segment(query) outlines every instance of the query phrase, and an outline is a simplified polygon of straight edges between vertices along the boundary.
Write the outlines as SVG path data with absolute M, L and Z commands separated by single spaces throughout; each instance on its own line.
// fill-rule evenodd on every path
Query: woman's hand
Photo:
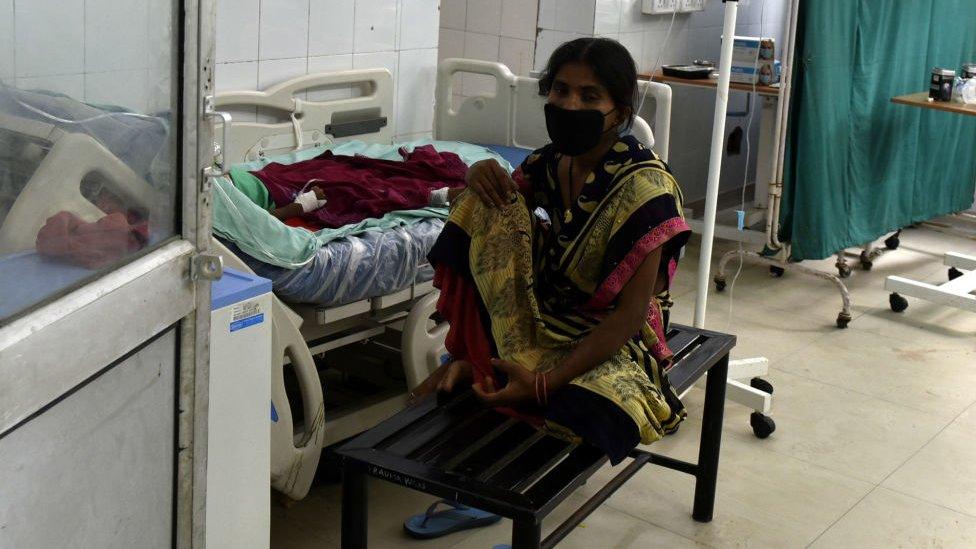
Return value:
M 509 406 L 536 401 L 535 374 L 518 364 L 502 360 L 492 359 L 492 365 L 506 373 L 509 381 L 501 390 L 496 390 L 490 378 L 485 381 L 485 385 L 473 384 L 473 390 L 481 401 L 492 406 Z
M 494 159 L 487 159 L 475 163 L 468 170 L 466 176 L 466 186 L 476 194 L 486 206 L 502 208 L 510 203 L 512 194 L 518 191 L 518 187 L 509 174 Z

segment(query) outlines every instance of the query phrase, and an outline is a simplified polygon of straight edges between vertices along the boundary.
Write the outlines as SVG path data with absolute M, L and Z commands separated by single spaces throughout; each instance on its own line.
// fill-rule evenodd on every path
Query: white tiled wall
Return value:
M 619 40 L 631 53 L 642 72 L 648 72 L 662 64 L 690 62 L 696 59 L 718 60 L 724 9 L 721 0 L 710 0 L 705 11 L 674 15 L 670 38 L 665 41 L 673 15 L 647 15 L 641 13 L 641 0 L 596 0 L 594 34 Z M 681 181 L 687 200 L 692 201 L 703 197 L 708 165 L 701 160 L 707 156 L 713 115 L 714 92 L 676 86 L 673 100 L 670 163 Z M 739 3 L 737 35 L 758 35 L 762 24 L 762 35 L 775 37 L 778 44 L 785 33 L 784 24 L 788 0 L 744 0 Z M 723 163 L 723 188 L 734 188 L 742 183 L 746 160 L 745 155 L 725 156 Z M 752 122 L 749 180 L 753 178 L 756 156 L 760 118 L 757 112 Z M 745 109 L 746 93 L 733 92 L 730 96 L 729 111 L 741 111 Z M 749 120 L 744 117 L 729 117 L 727 121 L 728 133 L 738 126 L 745 129 Z
M 597 0 L 540 0 L 539 13 L 539 33 L 536 45 L 534 68 L 539 71 L 544 67 L 553 51 L 563 43 L 580 37 L 593 36 L 595 25 Z
M 139 111 L 152 111 L 168 108 L 168 71 L 158 69 L 169 64 L 169 12 L 173 3 L 168 0 L 132 0 L 122 3 L 111 0 L 36 0 L 26 1 L 0 0 L 0 80 L 25 89 L 40 89 L 68 94 L 76 99 L 125 107 Z
M 440 12 L 439 0 L 219 0 L 217 10 L 216 90 L 260 89 L 306 73 L 364 68 L 386 68 L 393 74 L 396 95 L 392 120 L 398 140 L 431 135 Z M 322 90 L 308 92 L 308 100 L 347 97 L 350 90 Z M 235 112 L 237 119 L 272 118 L 267 113 Z
M 481 60 L 503 62 L 517 75 L 528 75 L 534 64 L 539 0 L 442 0 L 441 10 L 439 60 L 454 57 L 462 57 Z M 488 78 L 464 76 L 459 88 L 455 88 L 456 96 L 490 93 L 493 85 Z
M 717 59 L 720 46 L 719 39 L 723 22 L 724 4 L 719 0 L 711 0 L 703 12 L 655 15 L 648 15 L 641 12 L 641 0 L 596 0 L 593 35 L 617 39 L 628 48 L 641 70 L 650 71 L 660 59 L 659 64 L 686 62 L 699 58 Z M 765 0 L 765 14 L 762 0 L 743 1 L 739 3 L 739 13 L 737 35 L 759 34 L 761 14 L 764 22 L 763 34 L 780 40 L 784 32 L 783 24 L 788 2 L 784 0 Z M 671 29 L 670 38 L 665 42 L 670 25 Z

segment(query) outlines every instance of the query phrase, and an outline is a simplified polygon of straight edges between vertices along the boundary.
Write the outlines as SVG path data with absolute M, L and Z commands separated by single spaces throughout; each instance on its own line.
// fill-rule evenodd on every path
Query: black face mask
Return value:
M 596 147 L 605 133 L 603 126 L 605 117 L 614 111 L 612 110 L 605 114 L 596 109 L 576 110 L 568 110 L 547 102 L 544 108 L 547 130 L 555 148 L 559 153 L 569 156 L 578 156 Z

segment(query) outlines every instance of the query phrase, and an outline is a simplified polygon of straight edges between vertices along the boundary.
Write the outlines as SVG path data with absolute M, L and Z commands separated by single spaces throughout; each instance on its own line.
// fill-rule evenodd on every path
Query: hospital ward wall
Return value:
M 517 75 L 528 76 L 533 68 L 536 43 L 538 8 L 538 0 L 441 0 L 440 34 L 438 60 L 456 57 L 503 63 Z M 472 75 L 458 75 L 455 90 L 455 98 L 482 94 L 491 89 L 491 79 Z
M 393 75 L 396 93 L 393 118 L 397 140 L 409 140 L 432 135 L 438 49 L 439 0 L 219 0 L 217 10 L 216 62 L 216 87 L 218 91 L 260 89 L 309 73 L 372 68 L 387 68 Z M 349 97 L 349 90 L 310 91 L 305 100 Z M 232 112 L 236 118 L 246 120 L 273 120 L 271 114 L 252 110 Z
M 703 12 L 680 13 L 675 16 L 670 38 L 665 41 L 672 14 L 654 15 L 641 14 L 641 0 L 596 0 L 594 15 L 594 34 L 617 39 L 630 50 L 641 72 L 651 72 L 660 57 L 660 64 L 690 63 L 696 59 L 709 59 L 718 64 L 725 5 L 720 0 L 710 0 Z M 715 94 L 713 90 L 693 88 L 688 86 L 674 86 L 669 161 L 683 187 L 686 201 L 691 202 L 704 198 L 708 171 L 708 159 L 714 112 Z M 759 35 L 762 16 L 762 34 L 776 39 L 778 58 L 785 32 L 785 18 L 789 5 L 788 0 L 766 0 L 764 11 L 762 0 L 745 0 L 740 2 L 736 30 L 737 35 Z M 747 158 L 744 138 L 740 153 L 724 155 L 720 189 L 724 192 L 741 187 Z M 759 135 L 761 101 L 757 97 L 753 103 L 754 114 L 750 134 L 748 182 L 754 182 Z M 745 112 L 748 93 L 732 91 L 729 97 L 728 111 L 735 114 Z M 747 115 L 729 116 L 726 121 L 726 137 L 738 127 L 745 131 L 749 122 Z M 549 56 L 541 47 L 537 52 L 537 60 Z
M 129 0 L 122 2 L 107 0 L 34 0 L 28 1 L 0 0 L 0 81 L 25 90 L 40 90 L 59 93 L 91 103 L 119 106 L 143 113 L 159 113 L 170 106 L 155 102 L 169 98 L 170 78 L 168 71 L 170 52 L 169 4 L 156 0 Z

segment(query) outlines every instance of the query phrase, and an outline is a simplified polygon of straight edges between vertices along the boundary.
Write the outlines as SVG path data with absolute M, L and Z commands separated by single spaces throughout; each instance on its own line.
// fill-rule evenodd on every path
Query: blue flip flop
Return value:
M 491 525 L 501 520 L 500 516 L 446 500 L 439 500 L 431 505 L 424 514 L 415 515 L 406 520 L 403 525 L 407 534 L 418 539 L 432 539 L 463 530 Z M 449 506 L 449 509 L 437 511 L 437 507 L 443 504 Z

